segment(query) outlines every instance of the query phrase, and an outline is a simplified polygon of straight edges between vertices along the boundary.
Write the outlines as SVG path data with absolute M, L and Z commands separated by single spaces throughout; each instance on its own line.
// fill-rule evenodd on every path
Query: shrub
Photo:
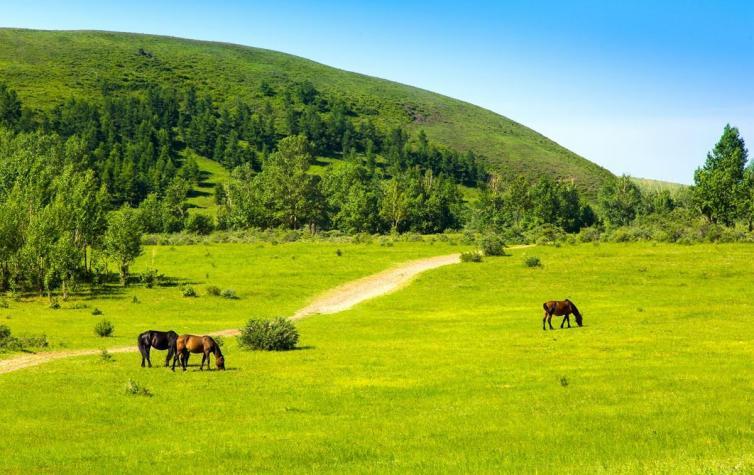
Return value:
M 137 382 L 133 380 L 129 379 L 125 389 L 126 394 L 129 395 L 140 396 L 151 397 L 152 395 L 151 391 Z
M 109 337 L 113 335 L 114 329 L 114 325 L 108 320 L 101 320 L 95 325 L 94 330 L 95 334 L 101 337 Z
M 6 325 L 0 325 L 0 341 L 5 340 L 11 338 L 11 332 L 10 328 Z
M 141 303 L 137 296 L 134 295 L 132 298 L 132 302 L 133 304 L 137 304 Z
M 77 302 L 68 307 L 71 309 L 77 310 L 89 308 L 87 307 L 89 306 L 85 303 L 81 302 Z
M 221 295 L 221 291 L 219 287 L 212 285 L 206 287 L 206 291 L 208 295 L 213 296 L 219 296 Z
M 471 251 L 469 252 L 463 252 L 460 257 L 462 262 L 476 262 L 474 263 L 482 262 L 482 254 L 476 251 Z
M 103 312 L 99 309 L 95 307 L 92 311 L 91 314 L 95 316 L 98 316 L 103 314 Z
M 238 337 L 239 345 L 243 348 L 251 350 L 263 350 L 272 351 L 291 350 L 296 346 L 299 337 L 298 332 L 293 323 L 290 320 L 280 317 L 273 320 L 262 320 L 252 319 L 240 330 L 242 334 Z
M 337 249 L 336 251 L 336 255 L 339 257 L 342 256 L 342 252 L 341 249 Z
M 234 300 L 239 298 L 236 294 L 235 290 L 231 289 L 225 289 L 224 291 L 223 289 L 221 296 L 226 299 L 229 299 Z
M 109 363 L 114 361 L 113 355 L 106 349 L 103 349 L 100 354 L 100 357 L 103 362 L 105 362 Z
M 18 339 L 18 340 L 22 348 L 45 348 L 49 346 L 49 342 L 46 335 L 39 335 L 41 336 L 23 337 Z
M 160 283 L 162 276 L 156 269 L 148 269 L 140 275 L 140 279 L 143 285 L 147 288 L 152 288 Z
M 189 285 L 186 285 L 181 288 L 181 293 L 183 297 L 197 297 L 197 293 L 193 287 Z
M 215 227 L 211 217 L 203 214 L 191 214 L 186 223 L 186 230 L 192 233 L 200 235 L 207 235 L 211 234 Z
M 60 309 L 61 307 L 61 306 L 58 299 L 56 298 L 55 298 L 50 301 L 49 306 L 50 309 Z
M 504 249 L 505 245 L 503 241 L 499 236 L 492 234 L 488 234 L 481 239 L 480 245 L 483 252 L 485 256 L 504 256 L 505 254 Z
M 536 256 L 531 256 L 526 258 L 524 262 L 526 266 L 532 268 L 536 267 L 540 267 L 542 266 L 540 258 Z

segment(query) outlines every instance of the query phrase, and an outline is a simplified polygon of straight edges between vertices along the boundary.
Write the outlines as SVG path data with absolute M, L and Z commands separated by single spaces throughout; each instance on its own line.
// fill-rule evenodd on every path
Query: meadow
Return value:
M 277 353 L 241 351 L 231 338 L 226 339 L 226 371 L 173 373 L 163 368 L 141 369 L 136 354 L 118 354 L 112 363 L 97 357 L 75 358 L 0 376 L 0 471 L 9 473 L 37 471 L 105 473 L 191 466 L 196 472 L 342 472 L 611 473 L 749 473 L 754 471 L 754 381 L 751 376 L 754 348 L 748 304 L 752 277 L 748 244 L 682 246 L 642 243 L 541 247 L 511 250 L 510 255 L 429 270 L 408 287 L 336 315 L 313 317 L 296 323 L 301 333 L 300 350 Z M 189 246 L 147 252 L 140 262 L 186 278 L 237 287 L 241 300 L 216 302 L 204 296 L 186 303 L 171 289 L 129 289 L 126 298 L 97 301 L 115 321 L 118 336 L 161 322 L 161 328 L 182 322 L 195 331 L 235 325 L 252 315 L 286 315 L 324 288 L 405 258 L 460 249 L 446 244 L 407 243 L 388 248 L 375 244 L 347 247 L 337 261 L 333 243 L 292 243 L 233 251 L 235 245 Z M 542 301 L 569 297 L 584 313 L 584 327 L 542 331 Z M 58 328 L 72 345 L 96 344 L 76 332 L 91 332 L 92 316 L 57 325 L 56 314 L 18 317 L 30 331 L 38 317 L 51 336 Z M 152 397 L 126 395 L 125 386 L 131 378 L 151 390 Z M 543 266 L 527 268 L 523 260 L 536 254 Z M 130 292 L 136 292 L 144 303 L 130 306 Z

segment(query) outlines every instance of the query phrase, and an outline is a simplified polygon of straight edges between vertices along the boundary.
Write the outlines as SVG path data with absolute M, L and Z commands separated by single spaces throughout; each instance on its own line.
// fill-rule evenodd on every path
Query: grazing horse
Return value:
M 169 366 L 169 361 L 176 353 L 176 342 L 178 338 L 177 333 L 171 330 L 166 332 L 160 331 L 150 330 L 140 334 L 138 338 L 138 347 L 142 357 L 141 367 L 145 367 L 145 360 L 151 368 L 150 351 L 152 347 L 158 350 L 163 350 L 167 349 L 168 353 L 165 362 L 165 367 Z
M 177 338 L 176 345 L 176 351 L 173 362 L 173 371 L 175 368 L 175 364 L 180 355 L 181 365 L 184 371 L 187 369 L 187 365 L 190 353 L 203 353 L 203 357 L 200 369 L 202 371 L 206 360 L 208 369 L 210 369 L 210 352 L 214 355 L 217 368 L 223 370 L 225 369 L 224 362 L 224 358 L 219 346 L 215 340 L 209 336 L 182 335 Z
M 543 304 L 545 312 L 543 320 L 543 330 L 546 330 L 545 323 L 549 324 L 549 328 L 553 329 L 551 321 L 553 315 L 560 316 L 564 316 L 560 329 L 567 321 L 569 329 L 571 327 L 570 322 L 570 313 L 574 314 L 577 323 L 580 328 L 582 325 L 582 316 L 574 303 L 567 299 L 563 301 L 549 301 Z

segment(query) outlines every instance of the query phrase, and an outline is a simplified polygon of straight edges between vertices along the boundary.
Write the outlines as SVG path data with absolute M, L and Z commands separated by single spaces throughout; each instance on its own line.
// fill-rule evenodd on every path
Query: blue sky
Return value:
M 337 67 L 414 85 L 478 104 L 527 125 L 614 172 L 688 183 L 728 122 L 739 127 L 751 148 L 754 140 L 754 2 L 746 0 L 693 1 L 501 1 L 429 2 L 384 0 L 379 2 L 229 1 L 143 1 L 116 2 L 75 0 L 2 2 L 1 26 L 52 29 L 95 29 L 151 33 L 238 43 L 288 52 Z

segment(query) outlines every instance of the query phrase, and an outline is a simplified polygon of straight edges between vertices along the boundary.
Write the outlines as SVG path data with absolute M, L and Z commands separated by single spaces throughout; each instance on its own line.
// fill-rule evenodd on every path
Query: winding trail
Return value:
M 289 318 L 294 321 L 317 315 L 338 313 L 347 310 L 364 301 L 393 292 L 405 286 L 416 276 L 428 270 L 460 262 L 460 254 L 451 254 L 410 261 L 369 276 L 364 277 L 338 286 L 316 297 L 307 305 L 297 311 Z M 7 373 L 66 358 L 99 354 L 103 350 L 93 349 L 83 349 L 29 354 L 0 361 L 0 374 Z M 111 353 L 137 352 L 136 345 L 106 349 Z M 227 336 L 239 335 L 239 329 L 228 329 L 210 333 L 210 335 Z

